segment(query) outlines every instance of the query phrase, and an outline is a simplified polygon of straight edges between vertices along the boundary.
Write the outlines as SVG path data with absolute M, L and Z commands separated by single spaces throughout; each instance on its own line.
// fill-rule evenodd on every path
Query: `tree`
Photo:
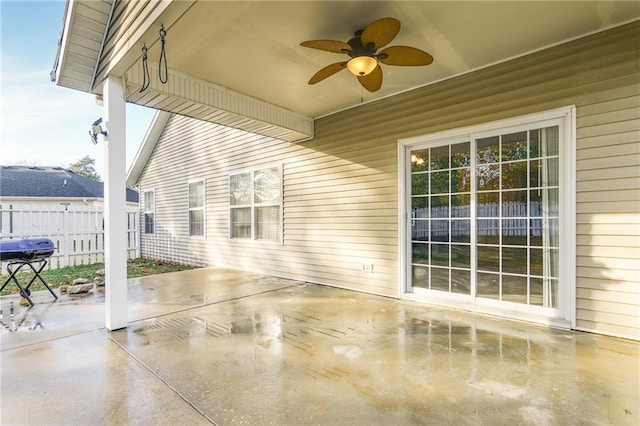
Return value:
M 97 173 L 94 167 L 95 163 L 95 159 L 90 158 L 88 155 L 80 159 L 69 165 L 69 169 L 78 175 L 83 176 L 96 181 L 101 181 L 100 177 Z

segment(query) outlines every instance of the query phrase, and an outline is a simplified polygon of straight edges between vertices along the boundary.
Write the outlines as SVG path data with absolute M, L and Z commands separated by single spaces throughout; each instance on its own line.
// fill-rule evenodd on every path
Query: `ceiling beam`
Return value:
M 145 78 L 143 71 L 142 61 L 139 61 L 125 73 L 127 101 L 140 105 L 192 117 L 291 142 L 297 142 L 312 139 L 314 134 L 314 122 L 311 118 L 242 94 L 212 83 L 192 77 L 171 69 L 168 70 L 168 79 L 164 84 L 160 81 L 157 68 L 149 65 L 149 86 L 145 91 L 139 92 Z

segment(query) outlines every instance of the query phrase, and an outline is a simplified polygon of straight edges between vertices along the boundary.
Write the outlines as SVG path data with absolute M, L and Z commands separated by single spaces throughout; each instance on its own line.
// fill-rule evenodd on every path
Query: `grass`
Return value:
M 96 264 L 67 267 L 43 271 L 40 275 L 44 278 L 51 288 L 56 288 L 64 284 L 71 284 L 76 278 L 86 278 L 92 283 L 97 271 L 104 268 L 104 263 L 96 263 Z M 140 258 L 129 260 L 127 266 L 127 277 L 130 278 L 193 269 L 193 266 L 181 265 L 176 263 Z M 22 271 L 31 269 L 25 267 L 18 275 L 20 283 L 24 288 L 34 276 L 33 272 L 23 273 Z M 5 295 L 18 293 L 18 289 L 13 281 L 5 287 L 0 295 Z M 36 280 L 30 287 L 30 291 L 47 290 L 40 281 Z M 2 284 L 9 277 L 6 275 L 2 275 Z

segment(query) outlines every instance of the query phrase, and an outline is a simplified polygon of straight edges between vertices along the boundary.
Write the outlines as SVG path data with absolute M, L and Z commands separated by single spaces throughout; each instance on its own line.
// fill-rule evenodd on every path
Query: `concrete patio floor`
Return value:
M 376 296 L 230 270 L 207 268 L 129 280 L 129 327 L 112 333 L 104 329 L 104 297 L 99 291 L 80 299 L 63 296 L 53 304 L 47 291 L 35 294 L 36 305 L 29 309 L 20 306 L 17 296 L 2 297 L 1 372 L 1 421 L 2 425 L 199 424 L 303 425 L 510 424 L 566 425 L 575 424 L 640 425 L 640 343 L 579 332 L 563 331 Z

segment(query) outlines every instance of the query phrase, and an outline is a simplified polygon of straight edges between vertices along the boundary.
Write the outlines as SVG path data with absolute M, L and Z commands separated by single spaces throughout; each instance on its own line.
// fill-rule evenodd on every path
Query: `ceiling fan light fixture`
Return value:
M 346 55 L 348 59 L 330 64 L 322 68 L 311 77 L 307 84 L 313 85 L 347 68 L 355 76 L 362 87 L 370 92 L 377 92 L 381 87 L 384 73 L 381 65 L 404 66 L 419 66 L 430 65 L 433 61 L 433 57 L 425 51 L 409 46 L 396 46 L 384 47 L 397 36 L 401 26 L 400 21 L 394 18 L 388 17 L 376 20 L 365 27 L 354 32 L 354 36 L 346 42 L 325 39 L 304 41 L 300 43 L 301 46 L 339 54 Z
M 378 66 L 378 62 L 374 57 L 368 56 L 357 56 L 350 59 L 347 63 L 347 67 L 351 73 L 357 76 L 365 76 L 369 74 Z

